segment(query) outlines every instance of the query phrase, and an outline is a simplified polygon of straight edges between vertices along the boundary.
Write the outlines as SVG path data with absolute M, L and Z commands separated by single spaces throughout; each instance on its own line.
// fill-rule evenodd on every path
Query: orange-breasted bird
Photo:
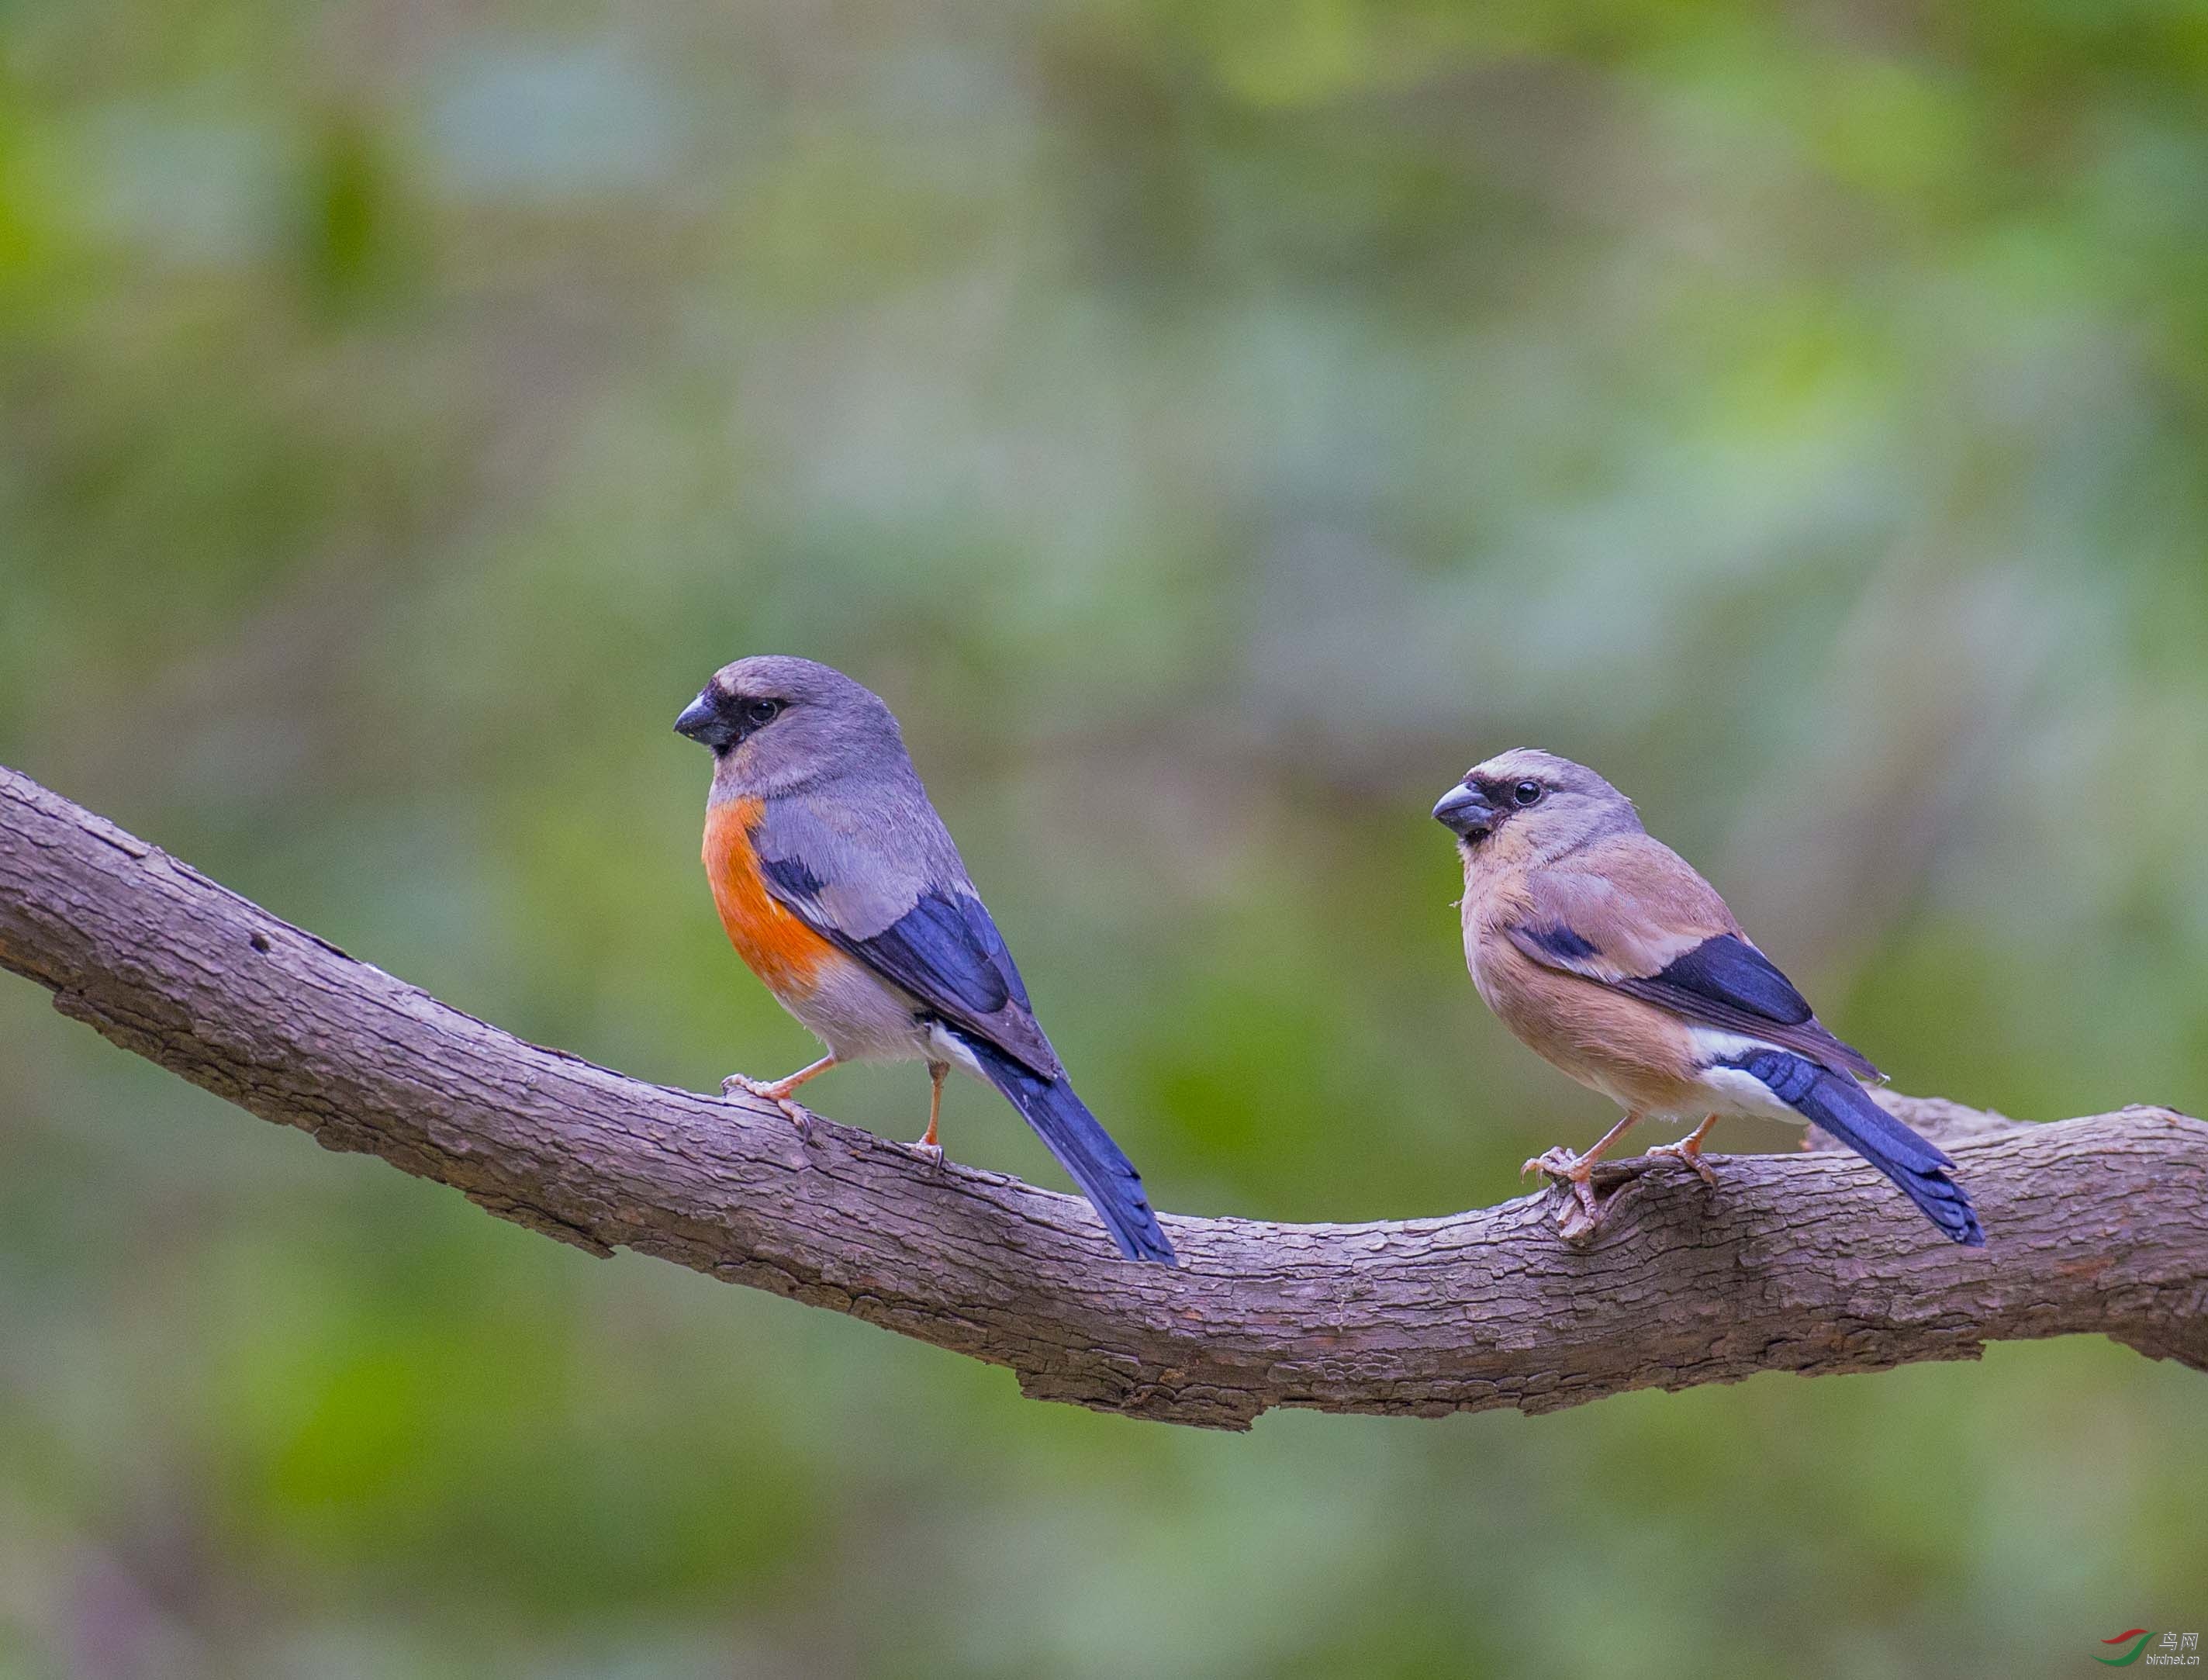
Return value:
M 1952 1179 L 1950 1157 L 1875 1103 L 1858 1082 L 1884 1078 L 1869 1059 L 1827 1030 L 1784 974 L 1751 943 L 1717 891 L 1681 857 L 1646 832 L 1629 800 L 1590 769 L 1547 753 L 1520 748 L 1479 764 L 1437 801 L 1432 815 L 1458 837 L 1466 890 L 1461 903 L 1467 965 L 1481 997 L 1518 1038 L 1569 1076 L 1619 1104 L 1624 1116 L 1583 1155 L 1558 1148 L 1528 1163 L 1572 1187 L 1567 1233 L 1591 1231 L 1602 1215 L 1588 1178 L 1592 1166 L 1634 1123 L 1644 1119 L 1700 1122 L 1685 1139 L 1647 1152 L 1674 1156 L 1714 1185 L 1701 1143 L 1718 1118 L 1731 1114 L 1815 1123 L 1870 1161 L 1953 1241 L 1977 1247 L 1985 1240 L 1966 1191 Z
M 709 747 L 715 759 L 705 829 L 704 866 L 724 928 L 742 960 L 829 1052 L 823 1059 L 783 1078 L 766 1083 L 734 1075 L 723 1083 L 770 1100 L 808 1134 L 810 1119 L 791 1094 L 840 1061 L 922 1060 L 933 1082 L 928 1125 L 919 1147 L 936 1154 L 943 1081 L 954 1065 L 991 1085 L 1013 1103 L 1089 1197 L 1124 1256 L 1173 1266 L 1176 1256 L 1149 1204 L 1137 1172 L 1077 1095 L 1034 1014 L 1023 981 L 912 765 L 896 718 L 880 698 L 837 670 L 800 657 L 762 656 L 739 660 L 718 671 L 675 723 L 676 731 Z

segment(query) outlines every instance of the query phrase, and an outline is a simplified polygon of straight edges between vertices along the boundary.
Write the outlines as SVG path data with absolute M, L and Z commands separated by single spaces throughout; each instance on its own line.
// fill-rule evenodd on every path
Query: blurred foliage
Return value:
M 1170 1209 L 1336 1220 L 1436 1213 L 1515 1194 L 1518 1161 L 1608 1117 L 1489 1022 L 1461 973 L 1451 850 L 1425 811 L 1469 761 L 1521 742 L 1586 758 L 1617 780 L 1900 1085 L 2043 1118 L 2208 1093 L 2208 8 L 2193 0 L 1631 5 L 1605 0 L 587 5 L 0 3 L 0 755 L 305 925 L 524 1035 L 669 1083 L 794 1067 L 809 1047 L 726 951 L 694 862 L 705 762 L 667 726 L 707 671 L 746 651 L 803 651 L 847 667 L 890 698 L 1083 1085 Z M 2108 1633 L 2208 1623 L 2208 1417 L 2199 1379 L 2096 1342 L 1995 1349 L 1983 1364 L 1626 1399 L 1541 1420 L 1269 1418 L 1248 1438 L 1194 1436 L 1019 1401 L 1006 1375 L 633 1257 L 596 1263 L 369 1162 L 326 1156 L 111 1049 L 0 984 L 0 1676 L 481 1676 L 2079 1672 Z M 959 1158 L 1059 1182 L 1010 1110 L 969 1089 L 947 1118 Z M 924 1084 L 911 1069 L 838 1074 L 821 1107 L 891 1132 L 915 1129 Z

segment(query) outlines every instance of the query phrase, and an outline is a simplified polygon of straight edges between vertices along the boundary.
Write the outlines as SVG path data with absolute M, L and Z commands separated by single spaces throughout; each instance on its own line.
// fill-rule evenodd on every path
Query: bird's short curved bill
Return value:
M 1495 808 L 1477 789 L 1461 783 L 1449 790 L 1433 807 L 1432 817 L 1461 838 L 1473 838 L 1483 836 L 1491 830 L 1496 814 Z

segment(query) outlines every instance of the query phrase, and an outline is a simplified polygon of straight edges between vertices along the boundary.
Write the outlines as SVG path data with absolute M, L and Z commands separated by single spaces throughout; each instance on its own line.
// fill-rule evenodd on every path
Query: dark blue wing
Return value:
M 1785 975 L 1759 951 L 1739 936 L 1726 933 L 1707 940 L 1679 957 L 1654 976 L 1617 982 L 1621 988 L 1658 1002 L 1671 999 L 1695 1004 L 1719 1005 L 1773 1023 L 1792 1026 L 1810 1021 L 1814 1011 Z
M 1509 929 L 1518 948 L 1545 966 L 1569 972 L 1651 1004 L 1688 1021 L 1784 1047 L 1832 1070 L 1875 1080 L 1883 1077 L 1869 1059 L 1817 1022 L 1811 1007 L 1779 969 L 1743 938 L 1731 933 L 1715 935 L 1689 950 L 1652 975 L 1622 975 L 1622 955 L 1607 951 L 1582 929 L 1553 920 Z
M 1522 930 L 1524 939 L 1539 947 L 1539 951 L 1566 967 L 1573 967 L 1589 959 L 1600 959 L 1602 953 L 1597 945 L 1561 922 L 1525 926 Z
M 850 942 L 874 966 L 930 1003 L 946 1008 L 957 1005 L 979 1017 L 993 1016 L 1015 1002 L 1023 1010 L 1029 1005 L 1023 983 L 986 907 L 976 898 L 929 892 L 898 921 L 876 936 Z
M 860 936 L 842 927 L 823 908 L 824 885 L 801 859 L 761 857 L 762 873 L 774 896 L 827 939 L 908 993 L 927 1010 L 981 1037 L 1045 1078 L 1054 1078 L 1063 1070 L 1034 1018 L 1026 987 L 995 924 L 978 897 L 929 888 L 903 915 L 877 933 Z

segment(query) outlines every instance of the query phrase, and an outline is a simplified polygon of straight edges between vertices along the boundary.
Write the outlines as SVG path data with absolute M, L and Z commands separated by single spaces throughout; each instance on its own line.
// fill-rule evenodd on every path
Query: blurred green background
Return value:
M 668 726 L 710 670 L 745 651 L 800 651 L 844 666 L 889 698 L 1070 1065 L 1168 1210 L 1340 1220 L 1441 1213 L 1519 1194 L 1518 1161 L 1611 1118 L 1489 1020 L 1461 971 L 1452 849 L 1426 807 L 1472 760 L 1523 743 L 1589 759 L 1626 789 L 1899 1086 L 2046 1119 L 2208 1090 L 2208 8 L 2182 0 L 1803 4 L 1001 3 L 0 0 L 0 756 L 299 922 L 525 1036 L 693 1089 L 795 1066 L 811 1049 L 726 950 L 695 856 L 707 761 Z M 0 979 L 0 1676 L 146 1677 L 2078 1673 L 2123 1628 L 2208 1628 L 2208 1386 L 2097 1341 L 1995 1348 L 1983 1364 L 1623 1398 L 1557 1417 L 1397 1421 L 1281 1414 L 1224 1438 L 1022 1402 L 1008 1374 L 633 1256 L 600 1263 L 225 1107 L 99 1041 Z M 1063 1183 L 1009 1108 L 969 1086 L 946 1117 L 957 1158 Z M 918 1130 L 925 1080 L 909 1069 L 838 1074 L 818 1106 L 898 1135 Z

